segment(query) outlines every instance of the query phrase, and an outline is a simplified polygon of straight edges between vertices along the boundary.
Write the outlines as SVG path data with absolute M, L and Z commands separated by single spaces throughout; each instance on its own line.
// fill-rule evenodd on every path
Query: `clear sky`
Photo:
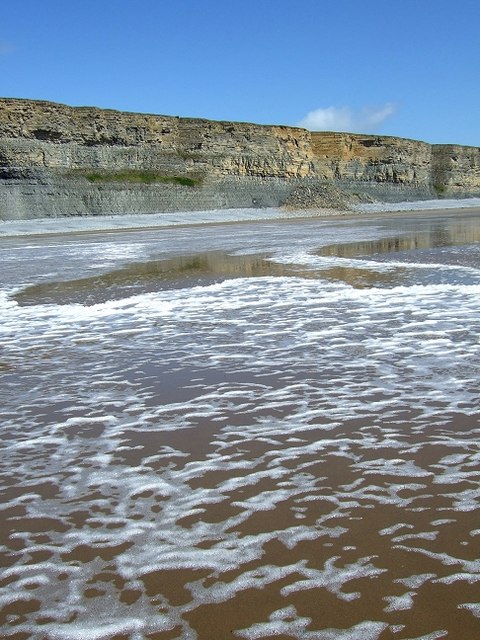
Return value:
M 435 143 L 454 143 L 480 146 L 480 0 L 14 0 L 0 0 L 0 95 L 152 113 L 274 124 L 302 125 L 312 129 L 357 131 L 407 137 Z

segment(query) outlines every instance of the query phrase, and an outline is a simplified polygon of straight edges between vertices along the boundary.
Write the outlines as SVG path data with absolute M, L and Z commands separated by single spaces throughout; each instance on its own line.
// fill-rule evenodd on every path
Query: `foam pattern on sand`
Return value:
M 227 637 L 264 638 L 274 635 L 325 640 L 363 638 L 377 640 L 388 630 L 399 638 L 438 638 L 446 636 L 452 610 L 468 631 L 478 624 L 478 522 L 471 516 L 479 504 L 478 385 L 480 370 L 480 284 L 441 284 L 358 289 L 336 282 L 289 277 L 240 278 L 212 285 L 151 293 L 89 306 L 79 304 L 19 306 L 9 296 L 11 285 L 1 294 L 2 391 L 0 468 L 5 489 L 1 539 L 4 569 L 0 586 L 3 637 L 70 640 Z M 416 617 L 416 611 L 440 599 L 442 604 L 433 617 Z

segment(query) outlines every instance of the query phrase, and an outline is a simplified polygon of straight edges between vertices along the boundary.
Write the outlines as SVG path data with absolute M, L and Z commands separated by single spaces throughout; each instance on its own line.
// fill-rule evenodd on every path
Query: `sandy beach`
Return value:
M 478 480 L 480 476 L 478 403 L 480 311 L 480 216 L 475 208 L 278 219 L 278 212 L 262 210 L 265 219 L 233 221 L 245 212 L 199 212 L 195 226 L 187 213 L 134 228 L 132 220 L 113 218 L 2 223 L 0 290 L 1 474 L 3 490 L 0 532 L 3 573 L 0 588 L 2 637 L 41 640 L 125 640 L 289 637 L 303 640 L 475 638 L 479 633 Z M 215 216 L 233 216 L 226 225 Z
M 86 217 L 75 216 L 17 221 L 0 221 L 0 237 L 19 235 L 32 235 L 48 233 L 62 233 L 147 228 L 158 228 L 181 225 L 222 224 L 233 222 L 248 222 L 272 220 L 284 220 L 304 218 L 363 217 L 378 214 L 389 214 L 419 211 L 436 213 L 453 209 L 470 210 L 480 207 L 480 197 L 460 200 L 451 199 L 410 202 L 360 204 L 350 210 L 324 209 L 295 211 L 271 208 L 253 209 L 227 209 L 192 212 L 122 215 L 102 215 Z

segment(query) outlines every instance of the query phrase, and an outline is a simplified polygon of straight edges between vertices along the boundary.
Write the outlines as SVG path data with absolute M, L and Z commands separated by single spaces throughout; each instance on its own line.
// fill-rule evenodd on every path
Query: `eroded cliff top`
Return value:
M 137 113 L 87 106 L 73 106 L 48 101 L 11 98 L 0 98 L 0 137 L 38 139 L 53 142 L 68 142 L 73 141 L 96 144 L 144 144 L 160 142 L 165 136 L 178 130 L 179 125 L 182 130 L 201 128 L 209 131 L 213 134 L 231 129 L 231 133 L 241 131 L 255 132 L 259 135 L 276 131 L 278 135 L 295 133 L 301 137 L 306 131 L 299 128 L 280 125 L 262 125 L 253 123 L 221 121 L 156 114 Z
M 184 117 L 158 114 L 130 112 L 92 106 L 71 106 L 51 101 L 4 97 L 0 99 L 0 137 L 36 139 L 52 142 L 69 142 L 74 141 L 86 144 L 121 144 L 125 145 L 157 143 L 178 129 L 189 130 L 201 128 L 210 131 L 212 135 L 221 132 L 237 133 L 243 131 L 256 132 L 258 136 L 276 131 L 280 135 L 288 135 L 301 138 L 311 136 L 313 149 L 318 153 L 318 147 L 326 148 L 330 145 L 335 148 L 344 147 L 368 147 L 422 145 L 440 147 L 472 149 L 476 147 L 453 143 L 432 144 L 419 140 L 395 136 L 361 133 L 325 131 L 310 132 L 302 128 L 286 125 L 268 125 L 245 122 L 211 120 L 203 118 Z

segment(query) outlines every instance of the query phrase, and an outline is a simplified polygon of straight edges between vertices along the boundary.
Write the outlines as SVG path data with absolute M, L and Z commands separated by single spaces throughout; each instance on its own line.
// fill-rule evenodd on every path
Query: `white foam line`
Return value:
M 347 601 L 351 601 L 360 597 L 360 593 L 356 592 L 345 593 L 342 589 L 345 584 L 352 580 L 357 580 L 361 578 L 370 578 L 382 574 L 388 570 L 378 568 L 370 562 L 375 556 L 371 556 L 358 559 L 356 563 L 348 564 L 340 568 L 335 566 L 335 562 L 340 559 L 338 556 L 334 556 L 325 562 L 323 570 L 311 569 L 305 567 L 298 571 L 302 575 L 307 579 L 294 582 L 282 588 L 281 593 L 285 596 L 299 591 L 308 590 L 315 588 L 324 588 L 335 595 L 340 599 Z
M 458 606 L 459 609 L 464 609 L 468 611 L 474 615 L 475 617 L 480 618 L 480 603 L 476 602 L 477 603 L 463 603 L 459 605 Z
M 437 553 L 418 547 L 407 547 L 404 545 L 394 545 L 393 548 L 398 549 L 412 553 L 418 553 L 434 560 L 438 560 L 443 566 L 452 566 L 459 565 L 463 568 L 465 573 L 461 574 L 451 574 L 454 575 L 466 575 L 470 576 L 475 580 L 480 580 L 480 559 L 471 561 L 459 558 L 456 558 L 446 553 Z M 445 579 L 449 579 L 448 575 Z
M 425 574 L 421 574 L 413 575 L 407 578 L 399 579 L 395 579 L 394 582 L 401 584 L 407 587 L 407 588 L 416 589 L 420 588 L 422 585 L 429 581 L 433 578 L 436 578 L 436 574 L 427 573 Z
M 334 629 L 330 628 L 319 631 L 312 631 L 308 629 L 312 622 L 311 618 L 299 616 L 295 607 L 292 605 L 272 612 L 268 622 L 256 623 L 248 628 L 234 631 L 234 635 L 250 640 L 255 640 L 275 636 L 285 636 L 299 640 L 359 640 L 377 640 L 388 625 L 382 622 L 364 621 L 346 629 Z
M 409 610 L 413 608 L 414 602 L 415 592 L 410 591 L 398 596 L 386 596 L 382 598 L 388 603 L 388 606 L 384 608 L 384 612 L 393 612 Z

